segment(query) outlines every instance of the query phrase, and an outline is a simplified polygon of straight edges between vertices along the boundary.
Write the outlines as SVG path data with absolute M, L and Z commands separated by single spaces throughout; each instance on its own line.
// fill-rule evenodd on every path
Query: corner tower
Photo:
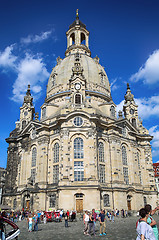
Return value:
M 28 87 L 25 97 L 24 95 L 24 99 L 22 107 L 20 107 L 20 129 L 24 129 L 27 124 L 31 121 L 33 120 L 33 118 L 35 111 L 33 104 L 33 97 L 31 96 L 30 89 L 30 85 L 28 85 Z

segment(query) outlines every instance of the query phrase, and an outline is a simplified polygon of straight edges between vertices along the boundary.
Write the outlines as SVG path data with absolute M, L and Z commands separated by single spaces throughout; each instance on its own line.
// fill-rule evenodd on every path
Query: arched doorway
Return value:
M 83 198 L 84 194 L 80 193 L 76 193 L 78 194 L 75 194 L 76 204 L 76 209 L 77 213 L 79 213 L 83 212 Z
M 30 193 L 29 195 L 28 193 L 24 195 L 23 200 L 23 208 L 27 210 L 30 210 Z
M 133 196 L 129 195 L 127 197 L 127 206 L 129 211 L 132 210 L 131 207 L 131 203 L 132 197 Z

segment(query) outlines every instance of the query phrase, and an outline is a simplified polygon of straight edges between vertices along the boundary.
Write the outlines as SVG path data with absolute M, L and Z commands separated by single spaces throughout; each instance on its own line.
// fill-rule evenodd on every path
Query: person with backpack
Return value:
M 156 240 L 152 227 L 147 223 L 148 215 L 145 208 L 141 208 L 139 212 L 139 215 L 142 217 L 137 221 L 136 226 L 136 230 L 138 235 L 136 239 L 137 240 Z
M 153 218 L 152 216 L 158 209 L 159 208 L 154 208 L 156 209 L 152 210 L 152 206 L 150 204 L 146 204 L 145 207 L 145 209 L 148 215 L 149 215 L 147 221 L 148 224 L 152 227 L 156 240 L 158 240 L 158 230 L 156 222 Z

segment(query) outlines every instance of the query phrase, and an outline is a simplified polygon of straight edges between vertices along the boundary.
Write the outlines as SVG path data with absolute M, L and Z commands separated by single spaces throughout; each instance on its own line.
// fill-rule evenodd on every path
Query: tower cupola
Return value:
M 90 56 L 91 54 L 90 50 L 89 49 L 89 32 L 86 28 L 86 25 L 82 23 L 79 19 L 78 9 L 77 8 L 76 14 L 76 18 L 74 22 L 69 26 L 69 30 L 66 32 L 67 40 L 67 48 L 65 54 L 67 56 L 71 54 L 73 54 L 77 52 L 86 54 Z

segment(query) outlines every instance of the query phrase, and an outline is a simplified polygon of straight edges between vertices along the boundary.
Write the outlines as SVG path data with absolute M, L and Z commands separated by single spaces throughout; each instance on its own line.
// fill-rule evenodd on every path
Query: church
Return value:
M 147 129 L 143 127 L 142 122 L 138 115 L 138 107 L 135 102 L 128 83 L 127 86 L 123 108 L 123 111 L 116 112 L 116 106 L 112 99 L 110 85 L 108 78 L 103 66 L 101 66 L 98 57 L 92 58 L 89 46 L 89 32 L 86 27 L 79 19 L 78 10 L 75 21 L 70 25 L 66 33 L 67 41 L 67 47 L 64 60 L 58 57 L 56 65 L 53 69 L 48 80 L 46 96 L 45 100 L 41 108 L 41 112 L 40 116 L 35 110 L 31 93 L 31 86 L 29 85 L 22 105 L 20 108 L 20 120 L 16 121 L 16 126 L 9 136 L 6 140 L 8 144 L 8 153 L 5 188 L 3 196 L 3 204 L 7 204 L 14 210 L 24 209 L 31 210 L 56 210 L 54 209 L 74 210 L 81 212 L 87 209 L 127 209 L 130 211 L 136 211 L 148 203 L 155 206 L 157 201 L 157 194 L 155 185 L 150 142 L 152 139 Z

